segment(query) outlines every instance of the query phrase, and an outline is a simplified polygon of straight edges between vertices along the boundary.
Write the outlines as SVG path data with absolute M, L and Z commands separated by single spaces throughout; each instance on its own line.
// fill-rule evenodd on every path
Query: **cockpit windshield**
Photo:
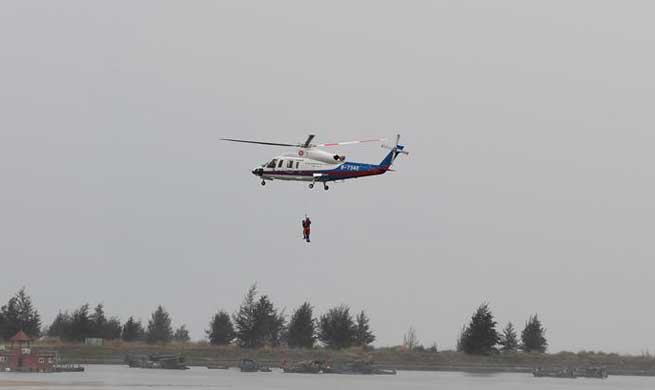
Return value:
M 275 168 L 277 163 L 277 159 L 273 159 L 269 164 L 268 162 L 267 168 Z

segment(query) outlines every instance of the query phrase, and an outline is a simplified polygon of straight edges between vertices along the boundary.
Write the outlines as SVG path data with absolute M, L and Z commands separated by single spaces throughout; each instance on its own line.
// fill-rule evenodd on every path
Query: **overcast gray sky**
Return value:
M 411 324 L 423 343 L 453 349 L 458 331 L 481 301 L 488 301 L 501 326 L 512 320 L 520 330 L 531 313 L 538 313 L 546 328 L 551 351 L 588 349 L 636 353 L 655 348 L 653 298 L 655 279 L 655 206 L 653 107 L 655 82 L 653 4 L 647 1 L 321 1 L 110 1 L 4 1 L 0 7 L 0 256 L 2 265 L 1 302 L 25 285 L 48 324 L 59 310 L 103 302 L 109 314 L 147 318 L 159 303 L 169 309 L 176 325 L 186 323 L 195 339 L 200 339 L 214 310 L 234 311 L 252 282 L 288 312 L 308 299 L 319 313 L 341 302 L 368 311 L 380 345 L 398 345 Z M 274 182 L 263 188 L 249 170 L 284 150 L 218 142 L 219 137 L 240 137 L 285 142 L 302 141 L 310 131 L 326 142 L 400 134 L 411 156 L 399 158 L 395 173 L 310 191 L 305 184 Z M 343 148 L 350 160 L 379 163 L 385 152 L 376 145 Z M 313 243 L 301 242 L 300 219 L 306 212 L 314 219 Z

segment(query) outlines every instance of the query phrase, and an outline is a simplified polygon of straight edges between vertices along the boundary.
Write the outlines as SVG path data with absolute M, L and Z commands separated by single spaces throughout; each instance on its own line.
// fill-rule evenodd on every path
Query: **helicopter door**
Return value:
M 294 161 L 292 160 L 288 160 L 286 164 L 286 167 L 287 171 L 293 171 L 294 169 Z

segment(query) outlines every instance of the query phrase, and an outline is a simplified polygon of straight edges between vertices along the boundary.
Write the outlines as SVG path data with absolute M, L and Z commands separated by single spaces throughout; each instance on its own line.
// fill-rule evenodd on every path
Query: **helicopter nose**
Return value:
M 262 176 L 263 174 L 263 169 L 261 168 L 256 168 L 252 170 L 252 174 L 258 176 Z

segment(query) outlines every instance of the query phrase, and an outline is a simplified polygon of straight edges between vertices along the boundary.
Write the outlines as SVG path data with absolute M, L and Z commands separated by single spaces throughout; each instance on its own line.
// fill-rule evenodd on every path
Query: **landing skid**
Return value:
M 313 182 L 309 184 L 309 188 L 312 189 L 314 188 L 314 182 Z M 324 184 L 324 190 L 329 190 L 329 186 L 325 183 Z

